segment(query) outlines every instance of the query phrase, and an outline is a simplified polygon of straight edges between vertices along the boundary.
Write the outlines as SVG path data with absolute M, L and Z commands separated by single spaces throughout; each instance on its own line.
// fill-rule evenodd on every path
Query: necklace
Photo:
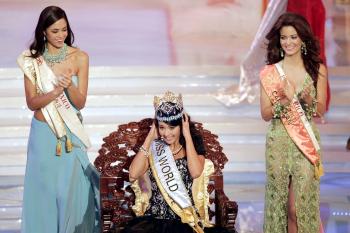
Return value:
M 45 49 L 43 55 L 44 60 L 46 61 L 51 68 L 53 67 L 55 63 L 60 63 L 66 59 L 68 48 L 68 46 L 64 43 L 63 47 L 59 49 L 59 50 L 58 54 L 50 54 L 48 53 L 48 49 L 46 45 L 45 44 Z
M 174 152 L 172 152 L 173 156 L 175 156 L 181 151 L 182 147 L 182 145 L 180 145 L 179 149 L 178 149 Z

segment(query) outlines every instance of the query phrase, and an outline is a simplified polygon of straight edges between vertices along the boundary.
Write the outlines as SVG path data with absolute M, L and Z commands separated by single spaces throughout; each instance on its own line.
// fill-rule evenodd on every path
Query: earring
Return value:
M 302 54 L 307 55 L 307 51 L 306 44 L 303 42 L 302 41 L 301 50 Z
M 284 56 L 284 52 L 282 48 L 280 48 L 280 55 L 283 59 Z

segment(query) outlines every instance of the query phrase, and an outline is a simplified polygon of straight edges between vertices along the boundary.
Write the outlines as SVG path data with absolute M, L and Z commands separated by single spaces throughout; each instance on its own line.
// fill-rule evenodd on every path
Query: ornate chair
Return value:
M 102 222 L 102 233 L 116 233 L 123 229 L 126 223 L 135 216 L 131 208 L 134 202 L 135 197 L 128 180 L 128 170 L 130 163 L 142 144 L 150 129 L 153 119 L 147 118 L 137 122 L 131 122 L 127 124 L 120 125 L 117 131 L 112 132 L 111 134 L 103 139 L 104 142 L 94 163 L 97 169 L 101 172 L 100 185 L 101 214 Z M 235 222 L 237 215 L 238 208 L 237 203 L 228 199 L 223 190 L 223 177 L 222 170 L 228 159 L 222 151 L 222 148 L 217 140 L 217 136 L 207 130 L 203 129 L 202 124 L 196 122 L 195 126 L 202 134 L 207 153 L 206 157 L 213 161 L 215 169 L 215 173 L 211 176 L 208 191 L 211 197 L 210 201 L 211 207 L 209 210 L 211 222 L 215 215 L 215 224 L 224 227 L 230 231 L 235 232 Z

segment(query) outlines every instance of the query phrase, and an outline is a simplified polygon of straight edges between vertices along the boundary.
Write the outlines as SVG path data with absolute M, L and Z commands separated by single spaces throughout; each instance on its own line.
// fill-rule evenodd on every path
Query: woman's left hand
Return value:
M 70 69 L 68 72 L 64 73 L 63 73 L 59 76 L 58 77 L 58 85 L 64 88 L 69 88 L 71 86 L 72 82 L 72 75 Z
M 189 119 L 188 115 L 185 113 L 184 112 L 182 119 L 182 125 L 183 135 L 185 138 L 189 136 L 191 136 L 190 130 Z
M 311 89 L 313 84 L 311 84 L 305 88 L 304 89 L 301 93 L 300 96 L 300 98 L 304 100 L 307 104 L 308 103 L 312 102 Z

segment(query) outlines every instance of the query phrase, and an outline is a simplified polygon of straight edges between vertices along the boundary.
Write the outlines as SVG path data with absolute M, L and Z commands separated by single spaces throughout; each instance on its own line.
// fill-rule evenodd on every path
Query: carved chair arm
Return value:
M 227 229 L 228 230 L 233 233 L 236 233 L 235 224 L 236 219 L 238 210 L 238 206 L 236 202 L 232 201 L 229 200 L 222 189 L 220 189 L 215 191 L 215 199 L 216 203 L 215 207 L 216 211 L 216 223 L 217 225 Z

